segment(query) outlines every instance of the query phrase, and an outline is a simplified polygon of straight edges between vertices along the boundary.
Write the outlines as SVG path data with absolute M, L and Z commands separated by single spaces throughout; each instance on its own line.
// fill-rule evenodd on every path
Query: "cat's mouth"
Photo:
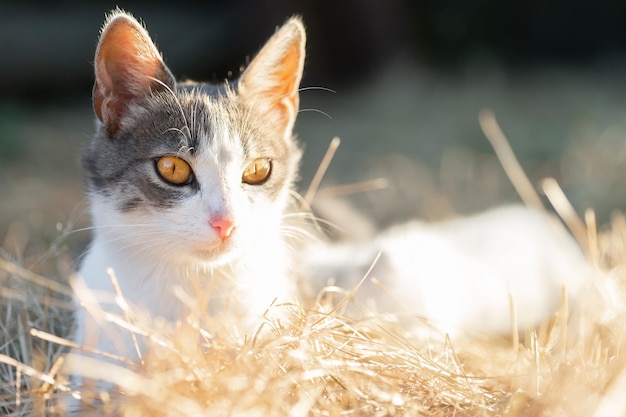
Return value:
M 234 243 L 232 238 L 215 243 L 206 245 L 199 245 L 192 248 L 194 255 L 203 261 L 218 265 L 229 262 L 236 257 L 239 251 L 237 249 L 238 245 Z

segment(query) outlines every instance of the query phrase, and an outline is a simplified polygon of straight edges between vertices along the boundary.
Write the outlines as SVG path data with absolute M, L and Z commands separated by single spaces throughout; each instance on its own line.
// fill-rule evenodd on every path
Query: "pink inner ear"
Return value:
M 261 76 L 271 78 L 271 82 L 267 85 L 263 85 L 263 80 L 260 81 L 261 90 L 256 92 L 256 94 L 265 97 L 280 119 L 281 126 L 285 129 L 290 129 L 294 121 L 299 104 L 298 88 L 301 68 L 301 59 L 302 51 L 299 41 L 294 40 L 272 69 L 270 74 Z M 254 70 L 250 77 L 258 76 Z M 257 80 L 253 79 L 248 82 L 253 83 Z
M 291 44 L 289 50 L 284 56 L 277 68 L 276 76 L 278 81 L 278 83 L 270 94 L 274 97 L 290 100 L 288 101 L 294 109 L 298 107 L 298 96 L 297 92 L 299 77 L 301 53 L 299 44 L 295 42 Z M 285 103 L 282 99 L 277 101 Z
M 239 86 L 242 97 L 263 109 L 262 111 L 268 111 L 273 127 L 289 135 L 295 119 L 299 104 L 298 88 L 301 76 L 304 53 L 305 34 L 301 23 L 296 19 L 292 19 L 283 26 L 265 45 L 251 63 L 240 79 Z
M 170 88 L 173 84 L 173 79 L 161 59 L 158 51 L 143 28 L 136 22 L 125 16 L 120 16 L 109 23 L 103 33 L 97 50 L 95 63 L 96 79 L 93 94 L 93 105 L 97 116 L 107 127 L 111 131 L 117 130 L 121 118 L 130 102 L 140 100 L 150 94 L 152 88 L 161 86 L 153 80 L 158 79 Z

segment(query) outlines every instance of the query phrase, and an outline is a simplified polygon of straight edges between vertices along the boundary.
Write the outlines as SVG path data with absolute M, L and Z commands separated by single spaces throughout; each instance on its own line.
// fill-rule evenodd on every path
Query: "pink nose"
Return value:
M 218 218 L 210 221 L 211 226 L 215 229 L 217 233 L 222 240 L 225 240 L 230 237 L 235 227 L 233 220 L 225 218 Z

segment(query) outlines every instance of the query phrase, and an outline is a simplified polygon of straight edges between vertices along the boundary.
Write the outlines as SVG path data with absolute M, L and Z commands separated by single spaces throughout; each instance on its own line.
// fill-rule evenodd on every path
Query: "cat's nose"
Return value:
M 210 221 L 210 225 L 215 229 L 221 240 L 225 240 L 230 237 L 235 227 L 234 221 L 230 219 L 226 218 L 218 218 Z

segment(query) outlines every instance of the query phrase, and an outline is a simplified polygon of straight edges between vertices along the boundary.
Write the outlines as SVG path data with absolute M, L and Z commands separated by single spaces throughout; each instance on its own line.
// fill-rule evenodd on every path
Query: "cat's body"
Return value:
M 433 223 L 414 221 L 396 226 L 368 241 L 332 244 L 322 243 L 310 245 L 303 256 L 301 270 L 310 282 L 331 282 L 342 288 L 355 288 L 369 270 L 368 278 L 361 284 L 354 298 L 362 305 L 372 306 L 371 300 L 379 312 L 423 317 L 451 335 L 469 332 L 475 333 L 508 335 L 513 327 L 511 309 L 515 310 L 515 326 L 520 330 L 530 329 L 560 310 L 563 288 L 567 293 L 569 300 L 573 300 L 584 286 L 591 272 L 580 248 L 559 222 L 548 214 L 520 206 L 504 206 L 473 216 Z

